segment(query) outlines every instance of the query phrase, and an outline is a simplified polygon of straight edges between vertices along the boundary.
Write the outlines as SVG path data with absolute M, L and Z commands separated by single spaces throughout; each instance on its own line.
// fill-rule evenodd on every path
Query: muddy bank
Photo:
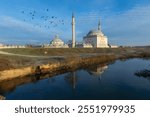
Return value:
M 53 63 L 44 64 L 36 66 L 27 67 L 18 69 L 5 70 L 0 72 L 0 82 L 10 80 L 15 78 L 19 78 L 17 79 L 30 75 L 34 75 L 32 74 L 38 75 L 53 74 L 55 72 L 61 71 L 65 71 L 73 69 L 76 69 L 89 66 L 91 65 L 103 63 L 114 61 L 115 61 L 116 57 L 113 55 L 99 55 L 101 56 L 84 57 L 75 56 L 73 57 L 68 57 L 65 59 L 59 59 Z

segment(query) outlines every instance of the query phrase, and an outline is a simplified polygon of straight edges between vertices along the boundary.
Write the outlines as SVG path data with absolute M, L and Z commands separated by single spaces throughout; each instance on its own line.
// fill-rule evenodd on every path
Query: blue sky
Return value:
M 100 18 L 101 20 L 102 30 L 109 40 L 109 44 L 120 45 L 150 45 L 150 0 L 0 0 L 0 43 L 11 44 L 29 44 L 27 43 L 38 44 L 49 43 L 53 39 L 55 35 L 59 35 L 61 39 L 66 42 L 71 39 L 71 17 L 73 11 L 76 18 L 76 33 L 77 41 L 82 41 L 83 38 L 90 30 L 97 29 L 97 25 Z

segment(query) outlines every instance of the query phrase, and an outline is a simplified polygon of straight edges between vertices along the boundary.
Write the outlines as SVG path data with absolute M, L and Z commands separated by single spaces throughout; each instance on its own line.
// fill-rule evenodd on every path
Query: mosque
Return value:
M 100 22 L 99 20 L 98 29 L 99 30 L 93 30 L 89 31 L 89 33 L 84 37 L 83 38 L 83 48 L 108 48 L 109 47 L 108 44 L 108 39 L 102 32 L 100 26 Z
M 98 27 L 98 29 L 97 30 L 93 30 L 89 31 L 89 32 L 85 37 L 84 35 L 82 43 L 78 44 L 80 43 L 76 43 L 76 39 L 74 38 L 76 38 L 75 29 L 75 18 L 73 14 L 72 17 L 72 40 L 70 44 L 66 44 L 63 42 L 64 41 L 60 39 L 59 36 L 55 36 L 55 38 L 51 41 L 49 45 L 45 47 L 56 48 L 67 48 L 71 47 L 73 48 L 77 47 L 84 48 L 109 48 L 108 43 L 108 38 L 103 34 L 101 30 L 101 25 L 99 20 Z
M 50 42 L 49 46 L 52 48 L 69 48 L 69 46 L 62 41 L 57 34 L 54 39 Z

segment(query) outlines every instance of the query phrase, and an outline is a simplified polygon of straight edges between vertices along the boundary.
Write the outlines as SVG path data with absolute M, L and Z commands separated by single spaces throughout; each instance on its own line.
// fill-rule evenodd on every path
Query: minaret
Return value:
M 101 30 L 101 24 L 100 19 L 98 25 L 98 30 Z
M 75 48 L 75 36 L 76 38 L 75 33 L 75 18 L 73 13 L 72 15 L 72 48 Z

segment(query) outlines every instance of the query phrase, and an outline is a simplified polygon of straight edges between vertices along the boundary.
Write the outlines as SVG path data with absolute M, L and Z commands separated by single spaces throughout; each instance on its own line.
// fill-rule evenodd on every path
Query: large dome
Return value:
M 100 31 L 102 30 L 92 30 L 86 35 L 88 36 L 92 36 L 99 35 L 103 36 L 104 34 Z

